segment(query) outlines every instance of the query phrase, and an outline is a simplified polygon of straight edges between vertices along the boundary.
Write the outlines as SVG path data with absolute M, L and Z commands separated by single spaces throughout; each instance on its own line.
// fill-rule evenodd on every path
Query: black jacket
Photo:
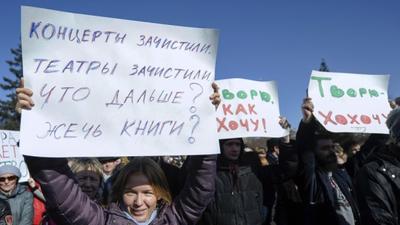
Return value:
M 392 146 L 384 146 L 372 156 L 369 162 L 358 173 L 355 184 L 357 192 L 362 222 L 363 225 L 400 225 L 400 148 Z

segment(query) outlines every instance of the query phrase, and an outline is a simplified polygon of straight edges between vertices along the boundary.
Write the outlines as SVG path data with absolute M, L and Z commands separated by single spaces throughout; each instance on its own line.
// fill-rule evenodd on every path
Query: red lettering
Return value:
M 372 117 L 374 120 L 378 121 L 378 124 L 381 124 L 380 118 L 378 114 L 373 114 Z
M 361 115 L 361 118 L 360 118 L 363 123 L 366 124 L 370 124 L 371 122 L 371 118 L 369 116 L 365 115 Z
M 253 109 L 255 108 L 255 104 L 251 105 L 252 104 L 248 104 L 249 112 L 249 114 L 257 115 L 257 112 Z
M 224 130 L 229 131 L 227 127 L 225 125 L 226 118 L 224 116 L 223 120 L 221 120 L 218 118 L 216 118 L 216 119 L 218 123 L 218 127 L 217 132 L 220 132 L 222 128 L 223 129 L 226 129 Z
M 328 115 L 324 115 L 321 111 L 317 112 L 323 117 L 324 117 L 325 121 L 324 119 L 324 125 L 326 125 L 330 122 L 334 124 L 334 125 L 338 125 L 337 124 L 336 122 L 332 120 L 331 115 L 332 117 L 332 111 L 329 111 Z
M 230 121 L 228 125 L 231 130 L 235 130 L 238 129 L 238 123 L 235 121 Z
M 357 120 L 358 115 L 354 115 L 352 116 L 349 114 L 346 115 L 351 119 L 350 124 L 360 124 Z
M 233 114 L 230 108 L 231 108 L 231 104 L 225 105 L 226 104 L 222 104 L 223 111 L 225 116 L 228 114 L 233 115 Z
M 347 118 L 346 120 L 345 116 L 338 114 L 340 115 L 336 115 L 335 118 L 336 122 L 340 124 L 345 125 L 347 124 Z
M 239 104 L 237 107 L 235 114 L 236 115 L 240 114 L 238 113 L 242 113 L 246 115 L 247 115 L 247 112 L 245 108 L 242 104 Z
M 243 120 L 242 119 L 239 121 L 241 126 L 247 129 L 245 130 L 248 131 L 249 131 L 249 124 L 247 119 Z
M 250 121 L 254 126 L 254 130 L 252 131 L 257 131 L 258 129 L 259 120 L 257 118 L 254 122 L 253 119 L 250 119 Z

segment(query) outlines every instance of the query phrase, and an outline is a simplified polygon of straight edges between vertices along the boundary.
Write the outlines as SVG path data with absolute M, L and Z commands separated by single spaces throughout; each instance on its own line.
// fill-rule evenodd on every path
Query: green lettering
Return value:
M 344 91 L 336 86 L 337 85 L 332 85 L 330 88 L 330 90 L 332 97 L 340 98 L 341 97 L 344 95 Z
M 262 101 L 269 102 L 271 99 L 271 97 L 269 93 L 260 91 L 260 96 L 262 100 Z
M 255 90 L 250 90 L 250 94 L 252 101 L 254 98 L 254 97 L 258 95 L 257 91 Z
M 223 98 L 227 100 L 230 100 L 234 98 L 234 94 L 229 91 L 230 90 L 224 89 L 222 91 Z
M 350 88 L 347 90 L 347 95 L 351 97 L 356 97 L 357 95 L 356 91 L 354 89 Z
M 378 97 L 379 95 L 377 91 L 372 89 L 367 90 L 369 91 L 370 98 L 371 97 Z
M 359 88 L 360 97 L 363 97 L 366 93 L 367 95 L 367 90 L 364 88 Z
M 312 75 L 311 80 L 316 80 L 318 83 L 319 90 L 321 98 L 322 97 L 324 97 L 324 93 L 322 85 L 322 81 L 327 80 L 331 80 L 331 78 L 325 77 L 319 77 L 313 76 Z
M 247 96 L 246 92 L 245 92 L 241 90 L 242 91 L 238 91 L 237 93 L 237 97 L 241 99 L 243 99 L 247 98 Z

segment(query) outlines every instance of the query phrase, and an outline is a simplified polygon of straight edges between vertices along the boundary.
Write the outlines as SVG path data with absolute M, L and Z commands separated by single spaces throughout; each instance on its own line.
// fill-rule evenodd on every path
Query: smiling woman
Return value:
M 5 165 L 0 167 L 0 199 L 3 199 L 7 201 L 11 207 L 13 218 L 14 224 L 23 225 L 31 225 L 33 217 L 33 197 L 32 193 L 28 191 L 27 187 L 19 184 L 18 185 L 18 181 L 21 176 L 21 173 L 17 167 L 9 165 Z
M 172 202 L 164 174 L 156 163 L 148 158 L 137 158 L 132 161 L 121 171 L 113 188 L 113 202 L 105 209 L 91 200 L 81 190 L 75 182 L 65 159 L 50 158 L 24 157 L 32 175 L 42 186 L 48 207 L 55 212 L 59 212 L 57 218 L 64 221 L 68 221 L 69 224 L 82 225 L 94 224 L 99 225 L 124 224 L 130 225 L 145 224 L 161 224 L 168 225 L 195 224 L 212 198 L 215 187 L 216 159 L 215 155 L 207 156 L 193 156 L 188 158 L 188 174 L 185 185 L 180 194 Z
M 158 165 L 151 158 L 136 158 L 122 170 L 113 187 L 112 197 L 114 202 L 122 202 L 126 208 L 126 210 L 133 219 L 138 222 L 145 222 L 153 219 L 157 213 L 157 207 L 161 207 L 162 205 L 171 203 L 171 197 L 168 186 L 167 180 L 164 173 Z M 123 193 L 122 198 L 121 193 Z

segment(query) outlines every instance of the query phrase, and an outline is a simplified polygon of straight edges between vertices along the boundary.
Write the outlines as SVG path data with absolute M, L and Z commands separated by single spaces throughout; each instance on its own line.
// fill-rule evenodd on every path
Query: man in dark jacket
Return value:
M 357 192 L 360 209 L 362 224 L 369 225 L 400 225 L 400 108 L 395 108 L 389 115 L 386 123 L 390 131 L 391 141 L 389 145 L 383 146 L 380 150 L 375 152 L 368 163 L 360 170 L 357 176 L 356 183 Z
M 304 100 L 302 108 L 303 118 L 299 126 L 296 139 L 299 153 L 299 175 L 296 181 L 299 186 L 305 206 L 305 224 L 316 225 L 351 225 L 358 224 L 359 219 L 357 206 L 353 197 L 351 180 L 345 170 L 338 168 L 338 161 L 332 136 L 323 129 L 318 123 L 312 114 L 313 110 L 313 105 L 310 98 Z
M 209 205 L 202 218 L 199 224 L 210 225 L 261 225 L 262 221 L 261 212 L 263 197 L 262 198 L 263 191 L 261 183 L 247 162 L 252 161 L 244 151 L 244 144 L 241 138 L 235 139 L 220 140 L 221 151 L 221 155 L 218 156 L 217 167 L 216 190 L 214 201 Z

